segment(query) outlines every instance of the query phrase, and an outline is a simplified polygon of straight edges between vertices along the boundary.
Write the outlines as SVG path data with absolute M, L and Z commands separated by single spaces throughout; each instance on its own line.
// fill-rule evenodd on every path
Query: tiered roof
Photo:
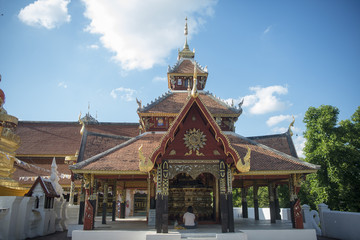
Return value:
M 138 110 L 139 116 L 159 116 L 164 115 L 173 116 L 177 116 L 182 108 L 186 102 L 189 95 L 188 91 L 175 91 L 167 93 L 150 104 Z M 213 116 L 228 116 L 239 117 L 242 112 L 241 107 L 234 107 L 230 106 L 224 101 L 216 97 L 212 94 L 204 91 L 199 91 L 199 97 L 202 101 L 207 107 Z

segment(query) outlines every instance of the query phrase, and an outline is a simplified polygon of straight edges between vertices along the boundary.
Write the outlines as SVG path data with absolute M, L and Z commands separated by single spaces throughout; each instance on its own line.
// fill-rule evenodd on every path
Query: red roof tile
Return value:
M 16 130 L 16 134 L 20 136 L 21 141 L 19 149 L 17 151 L 17 155 L 65 155 L 74 155 L 79 150 L 81 142 L 81 137 L 80 133 L 81 125 L 77 122 L 28 122 L 20 121 Z M 98 124 L 90 124 L 86 126 L 87 131 L 97 132 L 107 134 L 119 135 L 133 137 L 138 135 L 138 123 L 100 123 Z
M 103 152 L 120 144 L 128 140 L 130 139 L 128 139 L 111 137 L 109 136 L 100 135 L 96 134 L 98 135 L 88 135 L 87 138 L 85 146 L 85 150 L 83 159 L 87 159 L 98 154 Z
M 139 166 L 138 150 L 141 145 L 143 145 L 142 151 L 145 156 L 149 156 L 159 144 L 161 138 L 164 134 L 152 133 L 145 133 L 124 143 L 108 151 L 101 155 L 94 156 L 94 157 L 84 161 L 75 165 L 75 169 L 93 170 L 114 171 L 139 171 Z
M 178 65 L 180 66 L 175 67 L 172 73 L 180 73 L 193 74 L 194 72 L 194 65 L 192 61 L 187 59 L 185 59 Z M 197 72 L 200 73 L 204 73 L 204 72 L 198 65 L 197 67 Z
M 317 169 L 315 165 L 310 164 L 301 160 L 263 145 L 242 137 L 234 135 L 227 135 L 232 145 L 239 154 L 242 159 L 245 156 L 248 150 L 247 147 L 251 148 L 250 171 L 279 171 L 304 170 L 312 170 Z
M 186 102 L 187 101 L 188 93 L 186 92 L 173 92 L 173 93 L 164 98 L 158 102 L 148 106 L 144 107 L 139 113 L 171 113 L 178 114 Z M 199 97 L 204 104 L 210 112 L 212 114 L 239 114 L 239 110 L 230 107 L 222 101 L 207 93 L 203 92 L 199 94 Z
M 25 196 L 32 196 L 33 190 L 36 186 L 38 183 L 41 186 L 44 192 L 47 197 L 59 197 L 59 195 L 55 190 L 53 186 L 51 181 L 43 178 L 42 177 L 38 177 L 34 183 L 29 191 L 29 192 L 26 193 Z

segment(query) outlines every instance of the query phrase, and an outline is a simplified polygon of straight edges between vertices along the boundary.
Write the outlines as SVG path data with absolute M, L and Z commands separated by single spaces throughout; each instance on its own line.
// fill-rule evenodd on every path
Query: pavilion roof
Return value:
M 193 74 L 194 72 L 194 64 L 196 64 L 197 69 L 197 73 L 200 74 L 207 73 L 207 69 L 203 67 L 193 60 L 185 58 L 181 58 L 181 59 L 177 61 L 177 62 L 173 67 L 169 67 L 168 72 L 169 73 L 174 73 L 189 74 Z
M 127 173 L 136 174 L 134 173 L 142 174 L 139 170 L 139 159 L 138 155 L 140 146 L 143 146 L 142 151 L 145 157 L 149 157 L 161 142 L 163 136 L 165 132 L 147 132 L 141 135 L 140 135 L 86 160 L 71 167 L 73 170 L 81 172 L 97 172 L 105 171 L 110 172 Z M 248 150 L 248 146 L 251 149 L 250 170 L 247 174 L 255 174 L 258 172 L 269 174 L 273 172 L 285 171 L 287 175 L 290 172 L 303 172 L 305 173 L 312 172 L 318 168 L 318 166 L 308 163 L 297 158 L 248 138 L 239 135 L 232 132 L 224 132 L 234 149 L 238 152 L 241 157 L 245 156 Z M 276 138 L 271 136 L 267 138 L 276 140 Z M 285 146 L 281 147 L 285 150 Z
M 16 134 L 20 136 L 21 142 L 19 149 L 17 151 L 17 156 L 60 156 L 74 155 L 79 150 L 82 137 L 80 133 L 81 125 L 77 122 L 42 122 L 20 121 L 16 130 Z M 90 132 L 94 131 L 94 132 L 106 134 L 119 135 L 131 137 L 138 135 L 138 123 L 100 123 L 98 124 L 90 124 L 86 125 L 86 129 Z
M 71 167 L 72 170 L 81 169 L 84 171 L 99 171 L 120 172 L 139 171 L 139 165 L 138 154 L 139 148 L 142 144 L 143 148 L 142 150 L 145 156 L 150 155 L 159 144 L 164 132 L 147 132 L 140 135 L 109 149 L 106 151 L 83 161 L 72 166 Z
M 232 145 L 239 154 L 241 156 L 245 156 L 249 147 L 251 151 L 250 164 L 250 170 L 248 174 L 253 173 L 257 171 L 263 172 L 276 171 L 299 171 L 310 172 L 314 170 L 318 169 L 318 166 L 304 161 L 298 158 L 285 153 L 260 143 L 249 138 L 247 138 L 232 132 L 227 132 L 226 136 L 227 135 Z M 275 140 L 271 144 L 276 145 L 275 141 L 278 140 L 274 137 L 270 136 L 269 139 Z M 283 150 L 287 147 L 280 145 Z
M 47 179 L 45 179 L 39 176 L 34 183 L 28 192 L 28 193 L 25 194 L 25 196 L 32 196 L 33 191 L 37 184 L 40 184 L 44 192 L 47 197 L 60 197 L 60 196 L 56 191 L 51 181 Z
M 150 104 L 138 110 L 139 115 L 152 115 L 170 114 L 177 115 L 183 107 L 187 101 L 188 95 L 188 91 L 172 91 L 174 92 L 169 92 Z M 222 100 L 221 100 L 210 93 L 209 92 L 199 91 L 199 97 L 213 116 L 235 116 L 237 117 L 241 114 L 242 110 L 241 108 L 236 108 L 229 105 Z

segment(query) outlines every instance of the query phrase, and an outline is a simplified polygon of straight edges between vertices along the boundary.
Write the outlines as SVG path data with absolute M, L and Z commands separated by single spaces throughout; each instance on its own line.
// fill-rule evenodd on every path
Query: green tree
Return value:
M 316 174 L 311 174 L 307 176 L 307 180 L 303 185 L 300 195 L 303 203 L 307 203 L 312 207 L 324 201 L 332 210 L 360 211 L 360 193 L 357 189 L 360 185 L 360 110 L 360 106 L 356 111 L 350 120 L 338 121 L 339 110 L 335 107 L 327 105 L 323 105 L 318 108 L 310 107 L 305 114 L 304 121 L 306 124 L 306 129 L 304 136 L 307 140 L 304 150 L 307 161 L 321 166 Z

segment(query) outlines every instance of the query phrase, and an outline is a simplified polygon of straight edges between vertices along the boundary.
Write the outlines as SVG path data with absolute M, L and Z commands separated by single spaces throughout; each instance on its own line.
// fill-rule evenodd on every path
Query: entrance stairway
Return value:
M 181 233 L 181 239 L 192 240 L 216 240 L 216 233 Z

